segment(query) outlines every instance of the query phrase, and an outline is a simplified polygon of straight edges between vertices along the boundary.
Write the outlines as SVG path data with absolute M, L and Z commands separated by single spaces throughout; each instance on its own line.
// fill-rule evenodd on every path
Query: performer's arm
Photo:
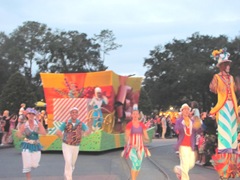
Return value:
M 66 122 L 63 122 L 59 128 L 56 132 L 55 134 L 61 139 L 63 138 L 63 132 L 66 126 Z
M 24 137 L 25 124 L 21 124 L 19 127 L 17 132 L 16 133 L 17 137 L 20 138 Z
M 38 122 L 39 130 L 39 134 L 44 135 L 48 134 L 47 133 L 42 123 L 40 122 Z
M 149 143 L 149 137 L 146 129 L 144 129 L 143 132 L 144 138 L 144 142 Z
M 105 96 L 103 96 L 103 100 L 104 104 L 106 104 L 107 106 L 108 102 L 108 98 Z

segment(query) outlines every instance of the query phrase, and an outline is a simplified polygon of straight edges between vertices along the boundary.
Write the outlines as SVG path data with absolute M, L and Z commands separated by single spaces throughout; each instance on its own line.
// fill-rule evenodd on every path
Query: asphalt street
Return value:
M 130 176 L 128 167 L 125 162 L 125 160 L 120 156 L 122 149 L 117 149 L 98 153 L 80 152 L 73 175 L 73 179 L 88 180 L 128 180 Z M 153 139 L 152 143 L 148 144 L 148 146 L 152 155 L 151 157 L 157 164 L 160 167 L 166 172 L 171 180 L 177 180 L 172 168 L 180 162 L 175 152 L 173 147 L 176 142 L 176 139 Z M 14 147 L 11 146 L 7 147 L 0 147 L 0 180 L 22 180 L 26 178 L 22 172 L 22 165 L 21 152 L 17 150 Z M 40 166 L 36 169 L 32 171 L 32 180 L 38 180 L 42 179 L 51 180 L 58 180 L 63 179 L 64 160 L 63 160 L 62 152 L 43 152 L 41 159 Z M 217 180 L 218 178 L 217 173 L 210 167 L 205 167 L 197 165 L 190 171 L 190 179 L 197 180 Z M 138 180 L 157 180 L 162 179 L 160 173 L 145 159 L 144 159 Z

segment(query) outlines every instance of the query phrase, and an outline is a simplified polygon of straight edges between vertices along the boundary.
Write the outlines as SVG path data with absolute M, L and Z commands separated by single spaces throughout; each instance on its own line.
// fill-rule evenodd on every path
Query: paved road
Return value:
M 115 150 L 99 153 L 84 153 L 80 152 L 76 165 L 76 168 L 73 174 L 73 179 L 90 180 L 128 180 L 130 176 L 128 168 L 124 160 L 120 156 L 122 149 Z M 177 140 L 173 139 L 154 139 L 152 143 L 148 145 L 152 154 L 151 158 L 162 168 L 167 172 L 171 180 L 177 180 L 172 170 L 175 164 L 179 164 L 179 160 L 174 151 L 173 146 Z M 64 160 L 61 152 L 43 152 L 40 165 L 37 169 L 32 171 L 32 180 L 38 180 L 42 179 L 51 180 L 56 180 L 63 179 Z M 0 180 L 22 180 L 26 178 L 22 172 L 22 166 L 21 153 L 12 147 L 7 148 L 0 148 Z M 216 172 L 212 169 L 203 167 L 196 165 L 193 170 L 190 171 L 190 178 L 194 180 L 203 180 L 207 179 L 212 180 L 218 179 Z M 144 159 L 141 171 L 140 172 L 138 180 L 154 180 L 161 179 L 161 175 L 147 159 Z

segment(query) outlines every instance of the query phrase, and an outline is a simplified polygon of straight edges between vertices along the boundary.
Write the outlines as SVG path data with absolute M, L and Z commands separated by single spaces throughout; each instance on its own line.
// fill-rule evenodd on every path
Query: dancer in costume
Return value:
M 223 49 L 213 51 L 212 56 L 217 62 L 217 66 L 220 71 L 218 74 L 215 74 L 209 86 L 212 92 L 218 95 L 218 100 L 216 105 L 211 109 L 210 114 L 216 114 L 216 118 L 218 127 L 218 146 L 216 154 L 212 156 L 213 164 L 220 177 L 221 180 L 223 180 L 240 176 L 240 161 L 239 156 L 237 153 L 237 132 L 238 124 L 237 120 L 238 116 L 237 99 L 235 94 L 236 88 L 233 76 L 230 75 L 230 66 L 232 61 L 228 59 L 230 55 L 225 48 Z
M 71 119 L 67 121 L 62 123 L 62 124 L 57 131 L 56 134 L 63 141 L 62 144 L 62 149 L 65 162 L 64 177 L 65 180 L 72 180 L 72 174 L 75 168 L 75 164 L 78 157 L 79 150 L 79 146 L 82 138 L 82 131 L 88 131 L 88 128 L 86 124 L 77 119 L 79 111 L 78 108 L 74 107 L 70 109 L 70 115 Z
M 101 108 L 103 104 L 107 105 L 108 104 L 108 100 L 106 96 L 103 96 L 102 91 L 99 87 L 96 87 L 95 90 L 95 94 L 92 100 L 89 105 L 93 107 L 94 111 L 93 112 L 93 119 L 92 130 L 95 131 L 101 128 L 102 126 L 103 120 L 103 116 Z
M 189 180 L 189 170 L 193 168 L 196 160 L 195 153 L 196 133 L 201 130 L 201 122 L 196 120 L 194 121 L 189 117 L 191 113 L 190 110 L 192 109 L 186 103 L 182 105 L 180 109 L 181 113 L 180 117 L 176 120 L 176 123 L 174 127 L 176 134 L 178 134 L 178 138 L 176 146 L 176 151 L 179 151 L 180 165 L 174 167 L 174 171 L 176 174 L 178 179 L 185 180 Z
M 131 180 L 136 180 L 139 173 L 144 155 L 146 156 L 150 156 L 150 153 L 146 147 L 144 146 L 144 142 L 149 142 L 149 138 L 144 123 L 139 121 L 140 116 L 137 105 L 134 105 L 133 108 L 132 117 L 132 121 L 130 122 L 126 125 L 125 136 L 126 145 L 123 152 L 122 151 L 122 156 L 130 159 L 132 163 L 131 174 Z
M 35 121 L 36 112 L 35 110 L 31 108 L 27 108 L 26 111 L 26 115 L 28 120 L 23 124 L 20 125 L 18 130 L 17 135 L 20 138 L 24 137 L 24 138 L 21 144 L 22 154 L 23 167 L 23 171 L 26 175 L 26 179 L 29 180 L 31 179 L 31 169 L 34 168 L 38 168 L 41 157 L 41 152 L 42 146 L 40 145 L 39 138 L 39 134 L 46 135 L 46 133 L 45 129 L 41 123 L 36 120 Z

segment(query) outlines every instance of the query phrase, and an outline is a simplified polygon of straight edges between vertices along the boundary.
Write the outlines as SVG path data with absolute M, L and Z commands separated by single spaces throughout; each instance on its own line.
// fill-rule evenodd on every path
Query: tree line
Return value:
M 43 99 L 44 97 L 39 72 L 59 73 L 90 72 L 103 71 L 109 68 L 103 64 L 105 59 L 109 52 L 122 46 L 114 42 L 116 38 L 111 30 L 102 30 L 99 34 L 95 34 L 93 38 L 89 38 L 86 33 L 81 33 L 77 31 L 67 31 L 53 30 L 44 24 L 33 21 L 26 21 L 7 36 L 4 32 L 0 32 L 0 93 L 0 110 L 8 109 L 16 114 L 20 104 L 24 102 L 28 104 L 28 106 L 33 106 L 37 99 Z
M 207 35 L 200 35 L 200 33 L 196 32 L 189 37 L 183 40 L 173 39 L 173 41 L 164 45 L 158 45 L 149 53 L 149 57 L 144 60 L 144 66 L 148 68 L 145 74 L 145 78 L 143 85 L 141 96 L 141 102 L 147 101 L 149 103 L 139 103 L 143 106 L 142 108 L 148 113 L 155 109 L 158 110 L 167 111 L 171 107 L 175 107 L 176 111 L 183 103 L 189 103 L 196 100 L 199 104 L 202 111 L 209 111 L 213 107 L 217 100 L 217 96 L 209 91 L 209 84 L 214 74 L 219 72 L 216 63 L 210 56 L 213 50 L 218 50 L 226 47 L 229 53 L 231 54 L 229 59 L 232 59 L 231 74 L 235 77 L 235 81 L 239 83 L 240 71 L 240 37 L 236 36 L 233 40 L 224 35 L 220 35 L 219 37 L 215 37 Z M 240 95 L 238 91 L 237 95 Z
M 59 73 L 90 72 L 103 71 L 109 68 L 104 63 L 106 57 L 111 50 L 116 50 L 122 46 L 116 43 L 116 38 L 111 30 L 103 30 L 98 34 L 93 37 L 88 37 L 87 33 L 81 33 L 77 31 L 67 31 L 53 30 L 45 24 L 32 21 L 26 21 L 7 36 L 4 32 L 0 32 L 0 110 L 8 109 L 12 112 L 17 113 L 20 104 L 24 102 L 33 107 L 36 100 L 44 99 L 44 96 L 39 73 L 44 72 Z M 231 54 L 230 59 L 232 60 L 231 73 L 234 77 L 239 77 L 240 59 L 240 37 L 236 36 L 233 40 L 224 35 L 216 37 L 200 34 L 198 32 L 183 40 L 175 39 L 165 45 L 157 44 L 149 53 L 147 58 L 143 59 L 143 66 L 148 67 L 142 84 L 139 107 L 145 114 L 149 114 L 154 110 L 168 110 L 170 106 L 177 109 L 181 104 L 195 100 L 199 103 L 202 110 L 208 110 L 216 103 L 216 96 L 210 92 L 208 86 L 214 73 L 218 72 L 216 64 L 210 57 L 213 50 L 226 47 Z

